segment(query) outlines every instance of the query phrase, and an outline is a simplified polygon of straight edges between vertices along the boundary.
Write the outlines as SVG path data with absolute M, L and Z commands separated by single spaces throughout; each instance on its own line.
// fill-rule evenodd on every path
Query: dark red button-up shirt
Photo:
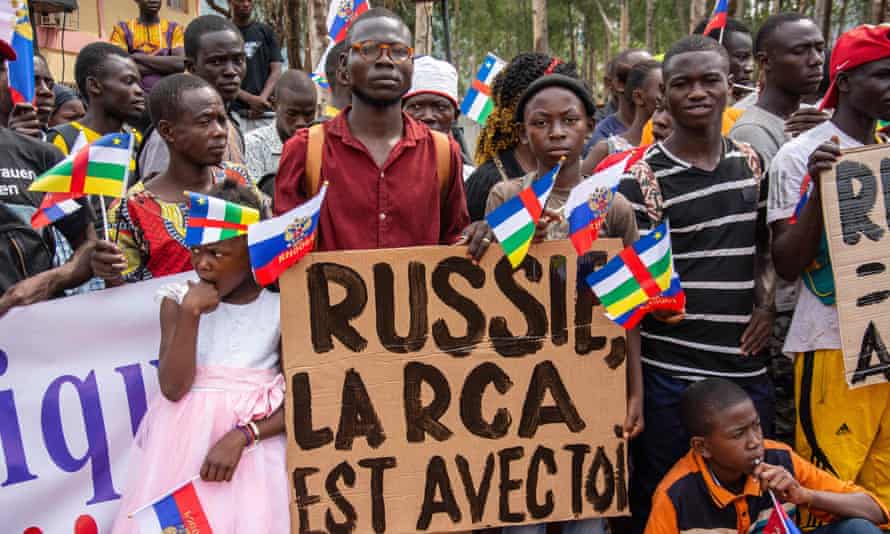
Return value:
M 451 141 L 451 177 L 444 196 L 440 190 L 434 142 L 429 130 L 426 126 L 403 113 L 404 134 L 382 167 L 378 166 L 366 148 L 349 130 L 346 111 L 324 123 L 325 139 L 322 154 L 321 180 L 329 181 L 329 188 L 320 215 L 317 251 L 337 250 L 393 248 L 454 243 L 469 222 L 462 179 L 462 164 L 459 150 L 455 142 Z M 305 171 L 308 137 L 308 128 L 297 132 L 284 146 L 276 179 L 274 204 L 275 214 L 281 214 L 307 201 Z

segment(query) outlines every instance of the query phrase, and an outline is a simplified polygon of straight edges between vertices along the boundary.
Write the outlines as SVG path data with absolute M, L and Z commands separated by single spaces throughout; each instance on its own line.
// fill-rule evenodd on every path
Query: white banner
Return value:
M 0 320 L 0 502 L 1 532 L 15 534 L 103 534 L 110 531 L 127 479 L 127 455 L 149 399 L 158 390 L 156 363 L 159 341 L 159 307 L 153 296 L 160 285 L 195 276 L 190 273 L 16 309 Z

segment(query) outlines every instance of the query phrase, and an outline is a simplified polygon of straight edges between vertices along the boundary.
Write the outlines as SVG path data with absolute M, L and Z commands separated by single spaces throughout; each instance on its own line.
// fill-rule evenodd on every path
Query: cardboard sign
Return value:
M 869 147 L 846 151 L 832 173 L 825 173 L 822 178 L 823 213 L 835 283 L 836 299 L 847 380 L 851 388 L 886 382 L 890 377 L 890 359 L 886 343 L 890 338 L 890 274 L 887 270 L 890 256 L 890 147 Z
M 491 249 L 480 266 L 472 263 L 463 247 L 437 247 L 311 254 L 282 278 L 282 319 L 292 532 L 430 532 L 463 531 L 481 527 L 627 514 L 627 447 L 620 430 L 625 417 L 625 332 L 605 318 L 577 271 L 598 268 L 622 248 L 618 240 L 600 240 L 580 264 L 568 240 L 537 245 L 515 273 L 499 250 Z

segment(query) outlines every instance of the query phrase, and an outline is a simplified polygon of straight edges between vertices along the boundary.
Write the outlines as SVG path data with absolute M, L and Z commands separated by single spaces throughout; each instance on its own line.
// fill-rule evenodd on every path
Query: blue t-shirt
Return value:
M 597 124 L 592 136 L 585 147 L 584 152 L 585 157 L 594 146 L 600 141 L 614 135 L 620 135 L 627 131 L 627 127 L 618 119 L 617 114 L 611 114 Z

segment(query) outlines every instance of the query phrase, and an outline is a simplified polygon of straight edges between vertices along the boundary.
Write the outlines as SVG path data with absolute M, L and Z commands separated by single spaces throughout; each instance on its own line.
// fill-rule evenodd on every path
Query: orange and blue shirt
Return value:
M 720 484 L 713 476 L 704 459 L 692 450 L 675 465 L 658 486 L 654 497 L 650 516 L 644 534 L 674 534 L 694 532 L 698 534 L 758 534 L 762 532 L 773 509 L 771 498 L 768 492 L 764 492 L 756 478 L 749 475 L 740 494 L 734 493 Z M 844 482 L 801 458 L 787 446 L 767 439 L 764 443 L 765 452 L 764 463 L 784 467 L 804 487 L 815 490 L 837 493 L 869 493 L 851 482 Z M 822 521 L 829 522 L 837 519 L 829 514 L 813 509 L 810 513 Z M 792 520 L 796 520 L 797 509 L 789 503 L 784 503 L 785 508 Z M 882 510 L 886 519 L 890 518 L 886 507 L 877 499 L 869 494 Z

